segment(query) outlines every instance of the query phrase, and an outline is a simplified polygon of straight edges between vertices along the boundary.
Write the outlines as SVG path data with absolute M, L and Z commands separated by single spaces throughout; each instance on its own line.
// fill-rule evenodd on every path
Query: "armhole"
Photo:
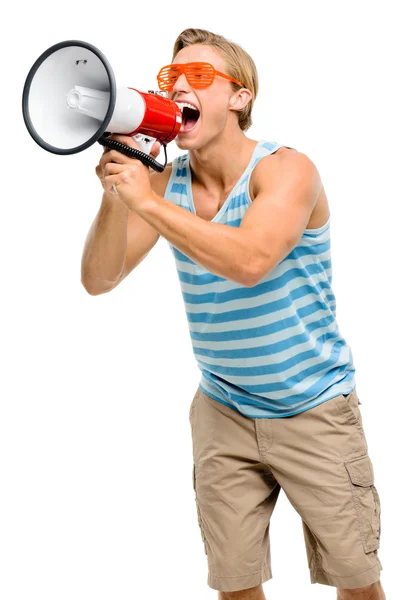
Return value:
M 167 184 L 164 193 L 163 197 L 166 199 L 169 199 L 168 196 L 170 192 L 173 183 L 176 176 L 177 166 L 177 157 L 175 157 L 172 162 L 171 167 L 171 173 Z

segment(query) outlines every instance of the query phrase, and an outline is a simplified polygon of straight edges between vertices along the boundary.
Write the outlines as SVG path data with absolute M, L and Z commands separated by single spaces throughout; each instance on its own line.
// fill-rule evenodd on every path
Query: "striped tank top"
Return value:
M 355 371 L 351 349 L 339 331 L 336 315 L 336 302 L 332 287 L 332 270 L 330 248 L 330 216 L 326 224 L 316 229 L 306 229 L 296 247 L 265 277 L 256 285 L 249 287 L 213 274 L 168 242 L 174 256 L 185 307 L 194 355 L 201 373 L 199 387 L 210 397 L 251 418 L 274 418 L 291 416 L 314 407 L 340 394 L 349 394 L 355 387 Z M 212 221 L 238 228 L 251 202 L 249 191 L 249 181 L 253 169 L 260 160 L 276 151 L 282 144 L 260 140 L 256 146 L 249 164 Z M 192 192 L 190 164 L 188 153 L 173 159 L 172 171 L 164 196 L 168 200 L 196 215 Z

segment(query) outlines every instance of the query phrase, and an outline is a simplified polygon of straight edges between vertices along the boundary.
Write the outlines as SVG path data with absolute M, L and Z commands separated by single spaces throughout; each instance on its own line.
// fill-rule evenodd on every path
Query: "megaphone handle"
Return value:
M 147 154 L 150 154 L 151 149 L 156 139 L 149 136 L 145 136 L 142 134 L 137 134 L 133 136 L 132 137 L 138 145 L 143 152 Z
M 96 141 L 105 147 L 116 150 L 132 158 L 140 160 L 144 165 L 149 167 L 158 172 L 163 172 L 166 166 L 167 162 L 167 157 L 166 144 L 163 144 L 165 157 L 165 161 L 164 165 L 162 165 L 156 161 L 153 157 L 141 151 L 121 143 L 106 136 L 103 136 Z

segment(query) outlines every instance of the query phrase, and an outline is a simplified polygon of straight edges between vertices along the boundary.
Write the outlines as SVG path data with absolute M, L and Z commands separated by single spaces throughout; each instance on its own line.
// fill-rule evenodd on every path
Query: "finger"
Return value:
M 100 164 L 98 164 L 95 169 L 96 174 L 102 181 L 103 175 L 103 170 Z
M 101 158 L 99 162 L 100 165 L 104 168 L 107 163 L 111 162 L 121 164 L 125 164 L 129 162 L 130 160 L 131 159 L 124 154 L 118 151 L 114 150 L 110 150 L 104 154 Z
M 105 190 L 112 194 L 118 194 L 117 188 L 121 187 L 122 182 L 119 178 L 119 174 L 112 174 L 114 175 L 109 175 L 105 177 L 104 184 Z
M 124 165 L 119 164 L 110 162 L 111 163 L 107 163 L 103 169 L 103 172 L 104 178 L 116 174 L 118 174 L 124 171 Z
M 160 142 L 156 141 L 155 141 L 151 149 L 150 154 L 153 158 L 156 158 L 159 154 L 161 149 L 161 145 Z

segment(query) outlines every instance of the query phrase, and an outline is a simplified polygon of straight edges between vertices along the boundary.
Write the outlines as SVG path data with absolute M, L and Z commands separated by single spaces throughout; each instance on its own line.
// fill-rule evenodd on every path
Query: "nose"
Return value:
M 182 73 L 176 81 L 173 87 L 172 92 L 174 92 L 178 93 L 183 92 L 187 93 L 190 91 L 190 87 L 184 73 Z

